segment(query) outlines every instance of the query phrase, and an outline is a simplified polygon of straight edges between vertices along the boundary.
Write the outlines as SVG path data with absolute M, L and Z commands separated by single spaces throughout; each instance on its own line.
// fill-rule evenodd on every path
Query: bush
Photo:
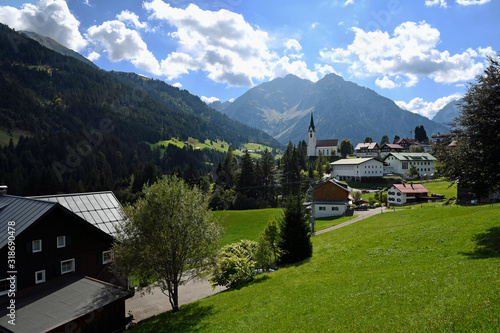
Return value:
M 254 256 L 257 251 L 258 246 L 256 242 L 248 240 L 241 240 L 240 242 L 231 244 L 225 246 L 218 252 L 216 265 L 212 271 L 212 276 L 209 280 L 213 288 L 217 286 L 224 286 L 228 288 L 232 288 L 240 286 L 253 280 L 255 273 L 255 261 Z

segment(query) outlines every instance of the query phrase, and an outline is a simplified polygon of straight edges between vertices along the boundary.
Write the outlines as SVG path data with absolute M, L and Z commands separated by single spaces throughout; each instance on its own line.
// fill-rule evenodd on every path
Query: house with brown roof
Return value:
M 390 152 L 394 152 L 399 153 L 403 151 L 404 150 L 402 146 L 398 144 L 394 144 L 386 143 L 380 147 L 380 156 L 381 158 L 385 158 Z
M 379 147 L 378 143 L 358 143 L 355 149 L 356 155 L 359 158 L 374 158 L 379 156 L 379 151 L 380 147 Z
M 313 187 L 311 197 L 311 202 L 306 203 L 313 219 L 325 217 L 340 216 L 344 215 L 348 207 L 349 195 L 350 190 L 347 184 L 339 182 L 335 179 L 330 179 L 330 180 L 320 183 Z
M 405 138 L 407 139 L 399 139 L 394 141 L 393 144 L 396 144 L 401 146 L 402 148 L 403 146 L 403 150 L 408 151 L 410 150 L 410 148 L 414 141 L 415 140 L 411 139 Z

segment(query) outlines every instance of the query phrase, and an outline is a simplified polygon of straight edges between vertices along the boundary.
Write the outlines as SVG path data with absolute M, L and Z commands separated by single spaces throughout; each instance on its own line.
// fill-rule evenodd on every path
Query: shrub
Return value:
M 209 280 L 213 288 L 217 286 L 224 286 L 230 288 L 240 286 L 252 280 L 255 274 L 255 263 L 254 256 L 257 251 L 257 242 L 246 240 L 241 240 L 240 242 L 231 244 L 225 246 L 218 252 L 216 265 L 212 271 L 212 276 Z

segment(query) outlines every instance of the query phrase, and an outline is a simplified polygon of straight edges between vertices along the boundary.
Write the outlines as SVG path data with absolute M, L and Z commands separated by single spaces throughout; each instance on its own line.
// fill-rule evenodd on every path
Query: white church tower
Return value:
M 316 156 L 316 132 L 314 124 L 313 115 L 311 111 L 311 116 L 310 125 L 308 131 L 308 139 L 307 156 L 310 157 Z

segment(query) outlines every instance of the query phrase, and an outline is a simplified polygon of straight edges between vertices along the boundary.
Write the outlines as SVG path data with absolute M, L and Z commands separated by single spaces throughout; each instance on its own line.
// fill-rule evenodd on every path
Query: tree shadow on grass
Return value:
M 133 326 L 131 331 L 134 332 L 192 332 L 195 327 L 199 331 L 203 331 L 207 328 L 202 323 L 204 318 L 215 314 L 214 306 L 208 305 L 201 305 L 196 302 L 181 306 L 178 312 L 169 311 L 147 319 L 145 319 Z
M 480 259 L 495 258 L 500 257 L 500 227 L 494 227 L 489 229 L 485 232 L 480 233 L 474 236 L 473 239 L 476 243 L 476 248 L 471 252 L 467 252 L 461 253 L 468 256 L 472 259 Z

